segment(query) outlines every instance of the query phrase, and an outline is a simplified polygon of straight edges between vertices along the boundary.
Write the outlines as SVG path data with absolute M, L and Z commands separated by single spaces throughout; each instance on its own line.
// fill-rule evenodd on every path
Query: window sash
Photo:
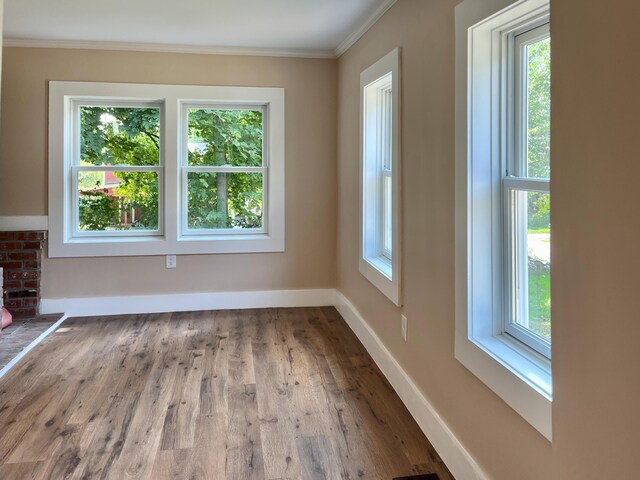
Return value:
M 550 180 L 528 177 L 528 67 L 525 54 L 527 46 L 544 39 L 550 37 L 548 16 L 543 16 L 506 34 L 507 44 L 507 56 L 504 60 L 504 76 L 506 83 L 503 94 L 506 98 L 506 107 L 507 153 L 505 165 L 505 175 L 502 180 L 503 265 L 504 291 L 503 295 L 504 303 L 501 331 L 510 335 L 531 349 L 549 359 L 551 358 L 551 343 L 518 323 L 517 319 L 527 314 L 524 308 L 528 302 L 528 283 L 527 256 L 518 254 L 518 245 L 523 245 L 527 238 L 526 212 L 516 212 L 515 192 L 550 192 Z M 527 286 L 518 290 L 518 286 Z
M 236 103 L 230 104 L 215 102 L 182 102 L 180 115 L 181 123 L 180 129 L 182 136 L 181 144 L 180 175 L 181 194 L 180 219 L 180 237 L 199 237 L 215 235 L 231 235 L 235 236 L 262 234 L 268 233 L 269 203 L 268 181 L 269 177 L 268 118 L 269 110 L 267 105 L 253 103 L 249 104 Z M 247 110 L 262 111 L 262 167 L 228 166 L 190 166 L 188 157 L 189 129 L 189 111 L 194 109 L 217 110 Z M 262 173 L 262 228 L 217 228 L 197 229 L 189 228 L 188 221 L 188 177 L 191 172 L 200 173 Z
M 507 64 L 509 69 L 513 71 L 514 95 L 512 107 L 514 111 L 513 116 L 515 124 L 512 131 L 514 139 L 514 151 L 510 164 L 509 173 L 517 177 L 529 177 L 528 170 L 528 65 L 524 54 L 527 46 L 550 37 L 548 18 L 534 24 L 513 33 L 509 36 L 510 45 L 510 60 Z
M 97 99 L 76 99 L 72 101 L 71 130 L 70 161 L 66 174 L 69 178 L 67 193 L 71 210 L 68 225 L 71 238 L 100 238 L 117 237 L 121 238 L 132 237 L 155 237 L 164 235 L 164 159 L 165 155 L 163 134 L 165 123 L 164 102 L 140 100 L 114 97 L 107 100 Z M 88 231 L 79 229 L 79 206 L 80 208 L 78 173 L 91 171 L 100 172 L 155 172 L 158 176 L 158 228 L 154 230 Z M 158 164 L 151 166 L 113 165 L 80 165 L 81 147 L 81 118 L 80 111 L 82 107 L 141 108 L 154 108 L 159 110 L 160 118 L 160 136 Z
M 550 182 L 546 180 L 510 177 L 506 177 L 502 182 L 503 197 L 504 249 L 504 297 L 503 331 L 547 358 L 551 358 L 551 345 L 549 341 L 518 323 L 518 319 L 528 315 L 528 261 L 528 256 L 520 251 L 518 247 L 526 244 L 528 233 L 527 212 L 522 210 L 522 206 L 517 204 L 515 197 L 517 192 L 550 192 Z M 522 288 L 525 284 L 527 288 Z
M 181 169 L 181 188 L 182 192 L 181 199 L 181 231 L 183 236 L 239 235 L 254 235 L 268 232 L 268 167 L 232 167 L 228 166 L 214 167 L 202 167 L 204 166 L 191 167 L 183 166 Z M 207 228 L 199 229 L 189 228 L 188 221 L 188 214 L 189 210 L 188 199 L 188 177 L 191 172 L 196 173 L 258 173 L 262 174 L 263 201 L 262 206 L 262 228 Z

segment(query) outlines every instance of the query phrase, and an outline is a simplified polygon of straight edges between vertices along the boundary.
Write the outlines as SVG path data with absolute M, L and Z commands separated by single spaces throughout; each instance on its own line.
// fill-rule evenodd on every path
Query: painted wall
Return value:
M 47 215 L 47 140 L 48 80 L 60 80 L 285 87 L 286 110 L 286 253 L 271 254 L 178 256 L 178 269 L 166 270 L 163 257 L 146 257 L 79 259 L 44 259 L 42 293 L 45 298 L 221 291 L 318 288 L 334 287 L 335 282 L 335 222 L 336 194 L 335 177 L 337 66 L 336 60 L 320 60 L 265 57 L 170 54 L 84 50 L 5 48 L 2 108 L 4 119 L 0 137 L 0 215 Z
M 338 156 L 339 200 L 338 229 L 338 287 L 354 304 L 476 460 L 493 478 L 501 480 L 535 480 L 551 476 L 551 444 L 458 362 L 454 358 L 454 35 L 454 10 L 457 0 L 401 0 L 356 44 L 339 59 L 339 118 Z M 403 229 L 403 274 L 404 308 L 397 308 L 358 272 L 358 227 L 359 73 L 396 46 L 401 46 L 402 103 L 401 122 Z M 409 336 L 406 344 L 401 337 L 400 311 L 407 315 Z
M 640 312 L 638 301 L 640 261 L 640 189 L 637 184 L 640 173 L 639 135 L 640 129 L 640 67 L 638 49 L 640 45 L 640 3 L 636 0 L 605 2 L 594 0 L 552 0 L 552 175 L 553 269 L 554 407 L 553 411 L 555 475 L 556 479 L 640 479 Z
M 635 183 L 640 174 L 637 148 L 640 72 L 635 46 L 640 45 L 640 4 L 634 0 L 617 0 L 614 5 L 594 0 L 552 0 L 553 76 L 552 160 L 553 238 L 554 397 L 553 446 L 454 359 L 454 7 L 458 0 L 401 0 L 339 61 L 338 212 L 338 288 L 352 301 L 483 469 L 495 480 L 530 480 L 548 478 L 557 480 L 636 479 L 640 470 L 640 412 L 640 348 L 640 311 L 637 306 L 640 232 L 640 190 Z M 404 308 L 396 308 L 358 272 L 358 89 L 360 72 L 396 46 L 402 47 L 403 100 L 402 104 L 403 260 Z M 409 317 L 409 341 L 403 343 L 400 334 L 400 311 Z

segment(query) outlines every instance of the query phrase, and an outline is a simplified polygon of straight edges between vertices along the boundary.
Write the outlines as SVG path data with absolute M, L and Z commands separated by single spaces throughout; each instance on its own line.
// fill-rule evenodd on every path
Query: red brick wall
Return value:
M 43 248 L 47 237 L 47 231 L 27 231 L 23 232 L 0 232 L 0 267 L 4 269 L 4 305 L 15 318 L 33 317 L 39 313 L 40 294 L 41 262 Z

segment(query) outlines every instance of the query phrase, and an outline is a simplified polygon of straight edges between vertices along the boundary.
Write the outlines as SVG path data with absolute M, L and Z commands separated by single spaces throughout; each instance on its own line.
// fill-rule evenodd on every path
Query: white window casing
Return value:
M 285 246 L 284 88 L 161 85 L 50 81 L 49 89 L 49 257 L 129 256 L 139 255 L 282 252 Z M 185 109 L 194 105 L 209 108 L 247 108 L 260 109 L 263 113 L 263 167 L 255 167 L 263 176 L 263 226 L 259 229 L 240 229 L 189 231 L 186 227 L 186 195 L 184 179 L 189 168 L 185 163 L 186 147 Z M 93 169 L 103 171 L 157 171 L 159 182 L 159 214 L 158 229 L 154 231 L 82 232 L 77 228 L 77 188 L 74 188 L 78 171 Z M 97 168 L 78 165 L 79 128 L 78 105 L 157 107 L 161 113 L 161 155 L 159 165 L 148 167 L 101 166 Z M 247 171 L 251 168 L 228 167 L 233 171 Z
M 400 50 L 396 48 L 361 73 L 360 80 L 361 109 L 360 168 L 359 271 L 396 305 L 401 305 L 401 256 L 400 223 L 400 124 Z
M 548 22 L 549 0 L 522 0 L 515 3 L 511 0 L 466 0 L 456 7 L 456 232 L 456 263 L 455 267 L 456 309 L 455 357 L 550 441 L 552 437 L 551 415 L 552 391 L 551 360 L 504 330 L 509 301 L 505 292 L 507 248 L 505 219 L 509 218 L 509 196 L 515 191 L 549 191 L 548 180 L 506 178 L 507 159 L 517 146 L 513 126 L 515 119 L 509 106 L 515 97 L 511 76 L 509 40 L 517 32 Z

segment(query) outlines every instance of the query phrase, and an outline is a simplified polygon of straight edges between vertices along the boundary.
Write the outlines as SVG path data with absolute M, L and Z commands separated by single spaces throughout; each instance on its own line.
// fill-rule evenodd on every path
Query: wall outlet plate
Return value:
M 177 260 L 176 255 L 167 255 L 166 258 L 166 268 L 169 269 L 176 268 L 177 266 Z
M 406 316 L 402 314 L 401 317 L 401 335 L 403 339 L 406 343 L 407 340 L 408 326 L 408 320 Z

